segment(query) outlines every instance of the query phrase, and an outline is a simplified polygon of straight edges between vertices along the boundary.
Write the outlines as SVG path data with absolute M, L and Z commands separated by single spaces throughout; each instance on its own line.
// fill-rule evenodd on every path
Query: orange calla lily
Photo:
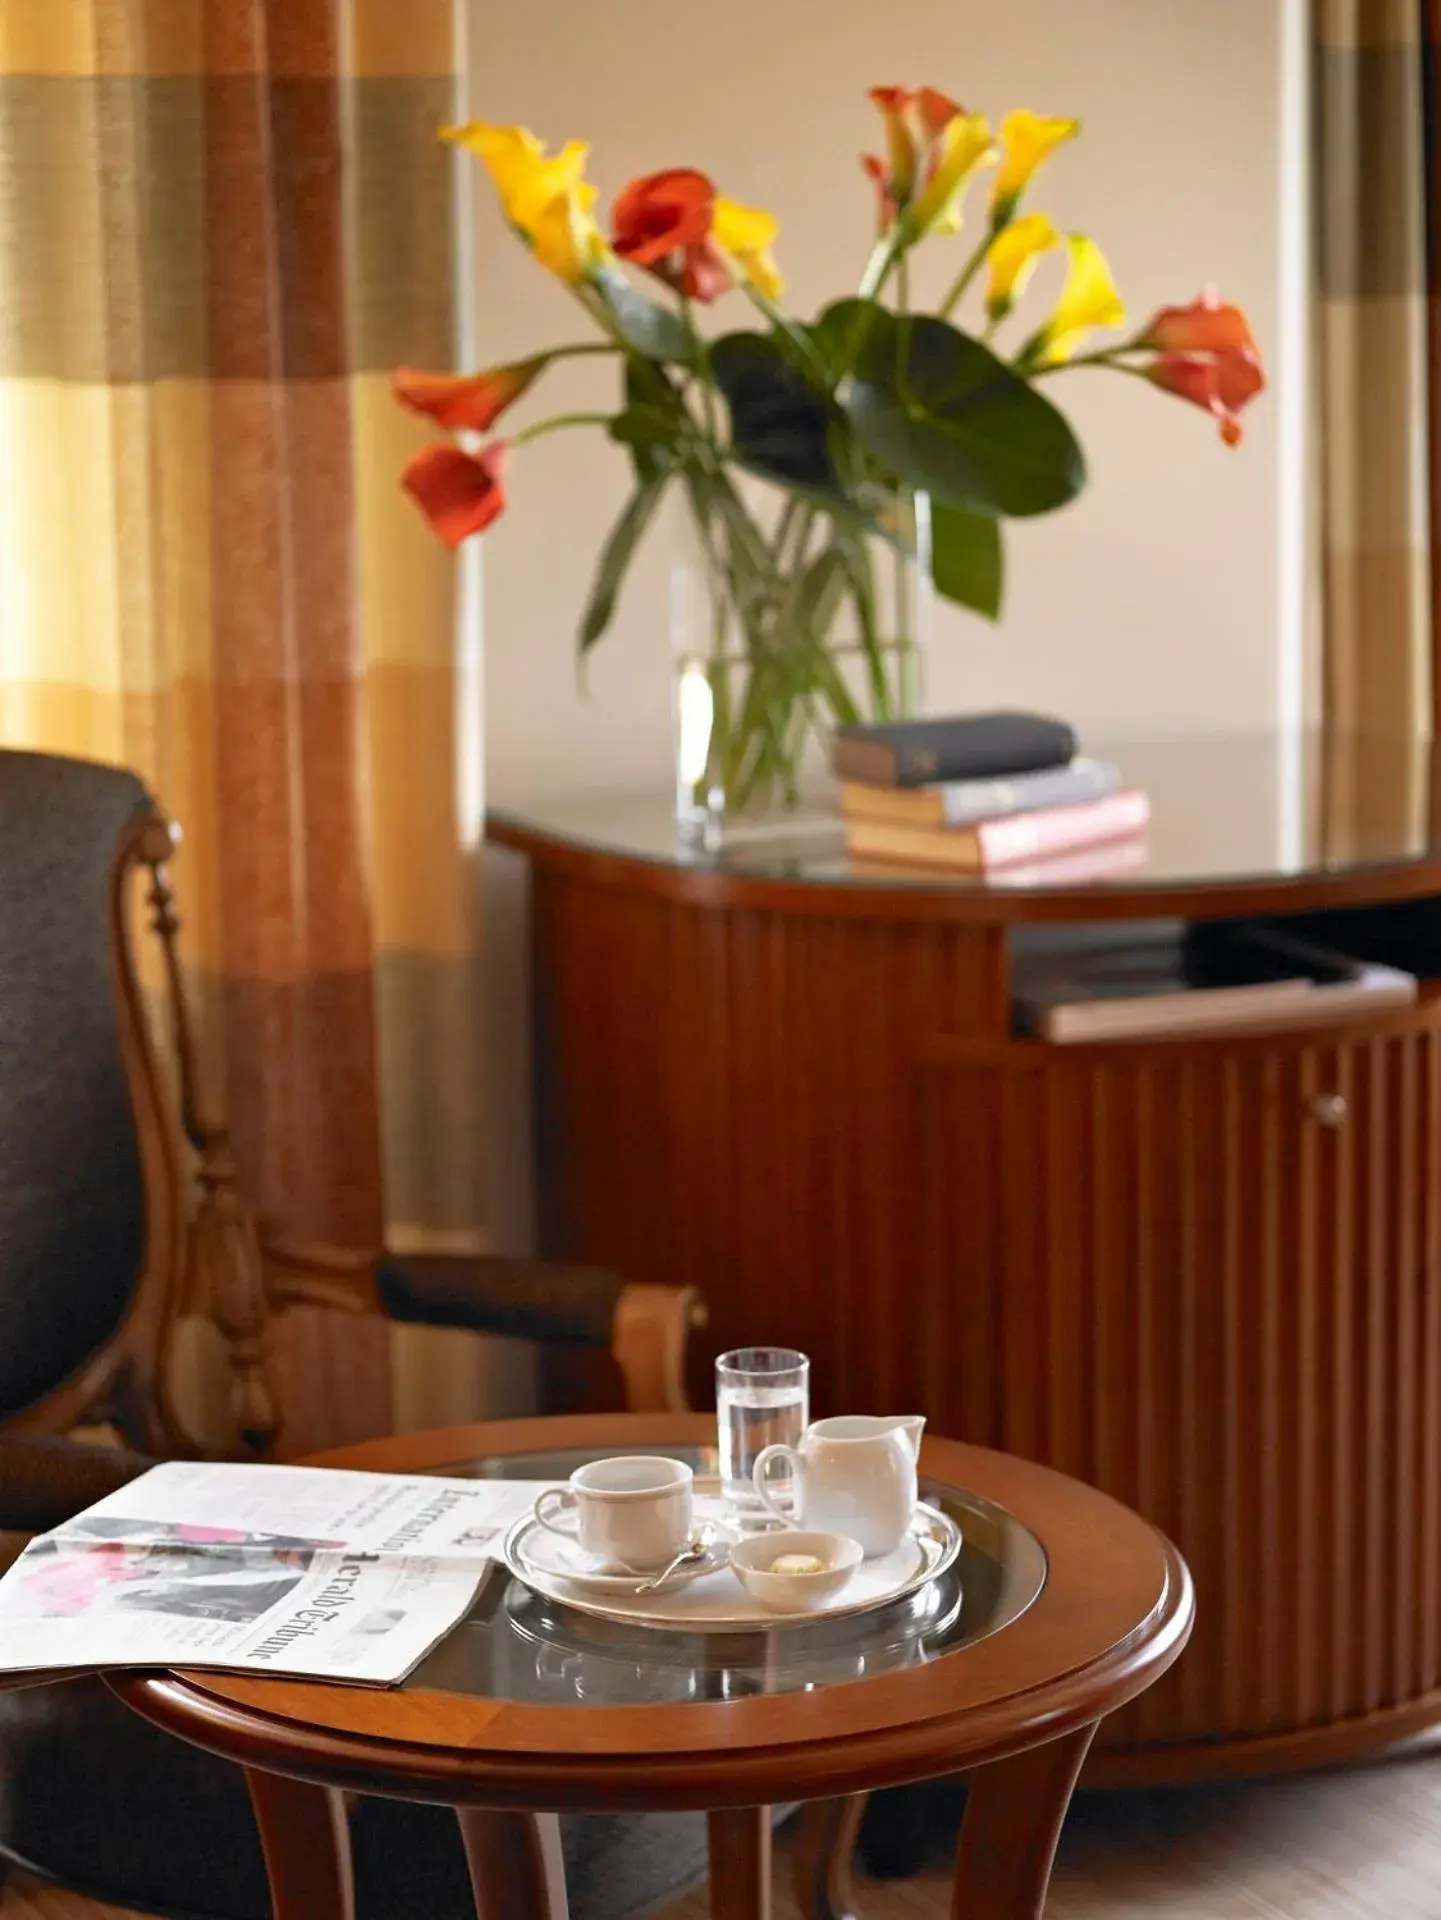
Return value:
M 870 89 L 869 98 L 882 114 L 885 124 L 887 148 L 886 175 L 892 195 L 898 204 L 905 204 L 914 188 L 918 164 L 917 142 L 909 122 L 909 113 L 916 96 L 907 88 L 896 86 L 883 86 Z
M 1215 287 L 1209 287 L 1190 305 L 1161 308 L 1130 344 L 1136 348 L 1157 349 L 1156 358 L 1141 370 L 1154 385 L 1212 413 L 1224 442 L 1234 446 L 1243 439 L 1242 411 L 1265 387 L 1264 369 L 1248 318 L 1240 308 L 1222 302 Z
M 1208 287 L 1196 300 L 1186 306 L 1160 308 L 1137 337 L 1135 345 L 1155 348 L 1165 353 L 1212 353 L 1238 351 L 1256 354 L 1257 348 L 1247 317 L 1239 307 L 1222 303 L 1215 287 Z
M 712 240 L 717 191 L 708 177 L 694 169 L 674 168 L 632 180 L 623 190 L 612 208 L 612 246 L 617 255 L 651 271 L 668 286 L 692 299 L 710 303 L 732 283 L 724 261 Z
M 1211 358 L 1178 354 L 1162 354 L 1145 371 L 1145 377 L 1158 387 L 1208 411 L 1216 419 L 1222 440 L 1233 447 L 1243 439 L 1242 410 L 1264 387 L 1264 372 L 1255 357 L 1239 349 Z
M 504 411 L 529 388 L 547 363 L 544 355 L 534 359 L 467 375 L 451 375 L 399 367 L 391 377 L 395 398 L 408 409 L 432 419 L 442 426 L 454 430 L 488 431 Z
M 917 115 L 926 143 L 934 142 L 957 116 L 964 114 L 965 109 L 951 97 L 931 87 L 921 87 L 915 97 Z
M 493 442 L 475 457 L 450 443 L 437 443 L 421 450 L 408 462 L 402 474 L 402 485 L 413 497 L 439 537 L 453 549 L 470 536 L 483 532 L 499 517 L 506 504 L 503 478 L 509 455 L 509 443 L 504 440 Z
M 890 187 L 890 177 L 885 163 L 875 155 L 865 154 L 861 156 L 862 168 L 877 188 L 877 235 L 884 235 L 896 218 L 899 208 Z

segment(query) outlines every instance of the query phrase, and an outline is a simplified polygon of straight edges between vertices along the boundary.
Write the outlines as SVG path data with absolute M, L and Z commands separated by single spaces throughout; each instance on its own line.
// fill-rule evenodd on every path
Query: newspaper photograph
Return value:
M 532 1505 L 544 1483 L 446 1479 L 284 1466 L 180 1462 L 160 1465 L 28 1546 L 0 1582 L 0 1673 L 35 1673 L 114 1666 L 215 1668 L 378 1685 L 398 1684 L 466 1614 L 506 1529 Z

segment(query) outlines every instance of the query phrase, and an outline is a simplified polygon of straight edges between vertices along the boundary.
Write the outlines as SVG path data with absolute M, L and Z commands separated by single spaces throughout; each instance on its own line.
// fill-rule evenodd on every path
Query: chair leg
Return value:
M 952 1907 L 953 1920 L 1042 1920 L 1055 1851 L 1075 1782 L 1097 1727 L 1093 1723 L 1071 1734 L 970 1773 L 967 1803 L 956 1863 Z
M 456 1808 L 456 1815 L 468 1860 L 478 1920 L 568 1920 L 568 1907 L 559 1820 L 555 1815 Z
M 711 1920 L 770 1920 L 772 1909 L 772 1851 L 773 1817 L 770 1807 L 712 1811 L 708 1816 Z
M 270 1884 L 274 1920 L 356 1920 L 348 1820 L 342 1795 L 337 1791 L 247 1768 L 246 1778 L 259 1830 Z
M 808 1803 L 802 1810 L 796 1831 L 794 1854 L 794 1895 L 805 1920 L 857 1920 L 853 1883 L 854 1857 L 858 1830 L 869 1796 L 861 1794 Z

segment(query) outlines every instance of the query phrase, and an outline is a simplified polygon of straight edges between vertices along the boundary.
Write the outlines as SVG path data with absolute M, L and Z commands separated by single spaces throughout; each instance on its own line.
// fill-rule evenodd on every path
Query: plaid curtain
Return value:
M 1431 197 L 1425 160 L 1431 77 L 1428 51 L 1441 13 L 1429 0 L 1312 0 L 1315 59 L 1314 107 L 1317 316 L 1318 496 L 1325 717 L 1333 736 L 1328 843 L 1338 858 L 1374 828 L 1408 822 L 1420 802 L 1412 772 L 1417 756 L 1368 749 L 1364 741 L 1428 733 L 1432 724 L 1433 574 L 1431 380 L 1428 227 Z
M 457 728 L 479 723 L 457 697 L 450 565 L 399 494 L 395 474 L 423 433 L 388 397 L 388 368 L 450 363 L 455 298 L 450 167 L 434 129 L 453 114 L 452 0 L 4 0 L 0 7 L 0 739 L 127 763 L 143 773 L 186 834 L 175 876 L 207 1047 L 250 1192 L 294 1234 L 368 1246 L 395 1225 L 412 1241 L 473 1236 L 478 1195 L 468 863 L 456 802 Z M 389 1349 L 382 1329 L 293 1324 L 281 1353 L 289 1448 L 385 1429 L 390 1419 Z

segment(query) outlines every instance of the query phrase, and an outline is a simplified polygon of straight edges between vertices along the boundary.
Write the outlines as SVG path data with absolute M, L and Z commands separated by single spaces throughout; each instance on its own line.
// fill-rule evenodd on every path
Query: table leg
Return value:
M 810 1803 L 803 1807 L 797 1827 L 794 1852 L 794 1893 L 805 1920 L 857 1920 L 852 1876 L 857 1837 L 869 1796 L 860 1794 Z
M 952 1920 L 1042 1920 L 1055 1850 L 1076 1779 L 1096 1729 L 1094 1723 L 1071 1734 L 969 1773 L 966 1809 L 955 1869 Z
M 354 1920 L 355 1910 L 349 1830 L 343 1796 L 338 1791 L 247 1768 L 246 1777 L 264 1853 L 271 1893 L 273 1920 Z
M 467 1857 L 479 1920 L 567 1920 L 568 1907 L 559 1820 L 557 1815 L 459 1808 L 455 1811 Z
M 710 1909 L 712 1920 L 770 1920 L 772 1908 L 772 1814 L 769 1807 L 713 1811 L 707 1816 L 710 1878 Z

